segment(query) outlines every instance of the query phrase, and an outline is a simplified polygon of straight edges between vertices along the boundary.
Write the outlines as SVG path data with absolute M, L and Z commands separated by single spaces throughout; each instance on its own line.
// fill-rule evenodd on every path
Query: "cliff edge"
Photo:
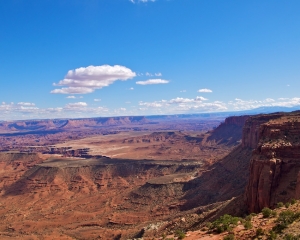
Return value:
M 250 166 L 250 174 L 248 183 L 245 194 L 245 199 L 249 212 L 258 212 L 265 207 L 274 207 L 279 202 L 286 202 L 293 198 L 300 199 L 300 112 L 286 113 L 279 113 L 267 115 L 260 115 L 252 117 L 247 121 L 244 130 L 243 141 L 242 145 L 245 147 L 251 147 L 255 149 L 252 154 Z

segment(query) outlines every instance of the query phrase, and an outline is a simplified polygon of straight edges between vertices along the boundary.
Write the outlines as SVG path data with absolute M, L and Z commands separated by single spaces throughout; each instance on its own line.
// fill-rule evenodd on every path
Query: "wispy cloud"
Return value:
M 65 98 L 70 99 L 81 99 L 84 97 L 82 96 L 76 96 L 78 97 L 71 95 L 73 96 L 68 96 Z
M 0 105 L 0 110 L 1 120 L 10 120 L 25 119 L 29 119 L 62 118 L 86 117 L 98 115 L 98 116 L 105 115 L 110 111 L 107 108 L 99 106 L 100 107 L 89 107 L 87 103 L 83 102 L 69 103 L 62 107 L 46 108 L 40 108 L 36 107 L 34 103 L 28 104 L 19 104 L 2 102 Z
M 157 79 L 148 79 L 150 80 L 142 81 L 137 81 L 136 84 L 141 85 L 145 85 L 160 84 L 165 84 L 169 83 L 169 80 Z
M 35 106 L 35 103 L 24 102 L 20 102 L 18 103 L 17 104 L 17 105 L 22 106 Z
M 79 102 L 75 103 L 70 103 L 66 105 L 66 108 L 70 109 L 70 108 L 74 109 L 72 108 L 79 108 L 86 107 L 89 105 L 85 102 Z
M 200 112 L 204 112 L 223 111 L 227 110 L 226 104 L 222 102 L 218 101 L 210 102 L 205 102 L 209 99 L 207 99 L 201 96 L 198 96 L 194 98 L 182 98 L 178 97 L 173 99 L 167 100 L 163 100 L 151 102 L 142 102 L 144 101 L 139 102 L 139 106 L 141 106 L 140 110 L 145 111 L 151 111 L 154 113 L 183 113 Z
M 35 106 L 35 103 L 24 102 L 20 102 L 16 104 L 12 102 L 10 103 L 2 102 L 2 104 L 0 104 L 0 115 L 5 114 L 9 114 L 15 112 L 21 113 L 22 114 L 31 113 L 35 111 L 39 110 L 39 108 Z
M 100 99 L 94 99 L 95 102 L 100 102 L 102 100 Z
M 233 101 L 229 101 L 227 106 L 234 110 L 246 110 L 253 109 L 261 107 L 271 107 L 275 106 L 286 107 L 292 107 L 300 105 L 300 98 L 294 97 L 296 98 L 279 98 L 277 99 L 267 98 L 263 100 L 244 100 L 237 98 Z
M 91 107 L 87 102 L 81 102 L 69 103 L 63 106 L 48 108 L 40 108 L 34 103 L 24 101 L 16 103 L 11 102 L 11 103 L 4 102 L 0 103 L 0 112 L 1 120 L 25 119 L 60 118 L 89 117 L 98 116 L 134 115 L 147 114 L 165 114 L 188 113 L 210 112 L 227 111 L 233 111 L 248 110 L 260 107 L 270 107 L 274 106 L 291 107 L 300 106 L 300 97 L 288 98 L 268 98 L 261 100 L 245 100 L 238 98 L 228 102 L 218 101 L 208 101 L 210 100 L 201 96 L 197 96 L 194 98 L 186 98 L 178 97 L 167 100 L 147 101 L 140 101 L 136 107 L 134 103 L 127 101 L 126 103 L 128 107 L 121 107 L 114 109 L 109 109 L 103 106 L 94 107 L 91 103 Z
M 203 88 L 205 89 L 200 89 L 196 92 L 205 93 L 212 93 L 212 90 L 211 89 Z
M 107 65 L 103 65 L 101 66 L 95 66 L 83 67 L 68 71 L 68 72 L 64 79 L 58 82 L 59 83 L 54 83 L 54 86 L 67 86 L 59 89 L 55 89 L 50 93 L 57 94 L 85 94 L 94 92 L 94 90 L 109 86 L 118 80 L 125 81 L 133 78 L 137 74 L 130 69 L 126 67 L 118 65 L 113 66 Z
M 151 74 L 153 73 L 146 72 L 144 75 L 150 77 L 154 76 L 159 77 L 163 76 L 161 75 L 163 74 L 159 72 L 157 73 Z M 140 74 L 140 76 L 144 76 L 142 75 L 144 74 Z

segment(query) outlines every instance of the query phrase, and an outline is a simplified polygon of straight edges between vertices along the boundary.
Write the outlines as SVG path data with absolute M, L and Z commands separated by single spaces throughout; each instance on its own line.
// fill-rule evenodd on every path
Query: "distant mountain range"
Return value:
M 238 111 L 226 112 L 216 112 L 206 113 L 186 114 L 166 115 L 159 115 L 145 116 L 146 118 L 150 120 L 161 119 L 166 119 L 166 120 L 174 118 L 184 118 L 188 119 L 193 118 L 207 118 L 222 117 L 235 116 L 248 115 L 265 114 L 277 112 L 285 112 L 300 111 L 300 106 L 290 107 L 273 106 L 271 107 L 261 107 L 249 110 Z
M 242 114 L 246 113 L 247 114 L 260 114 L 265 113 L 282 112 L 287 112 L 298 111 L 300 110 L 300 106 L 290 107 L 273 106 L 271 107 L 261 107 L 250 110 L 241 111 Z
M 288 107 L 273 106 L 271 107 L 262 107 L 249 110 L 240 111 L 224 112 L 201 113 L 191 114 L 158 115 L 144 116 L 132 116 L 110 117 L 81 118 L 79 119 L 50 119 L 30 120 L 8 121 L 0 121 L 0 131 L 7 131 L 5 130 L 14 131 L 30 131 L 43 130 L 66 129 L 82 127 L 88 127 L 111 126 L 130 124 L 143 124 L 151 122 L 160 121 L 170 121 L 178 119 L 195 119 L 200 118 L 210 119 L 208 118 L 217 119 L 215 118 L 222 119 L 231 116 L 251 115 L 272 113 L 275 112 L 285 112 L 300 111 L 300 106 Z

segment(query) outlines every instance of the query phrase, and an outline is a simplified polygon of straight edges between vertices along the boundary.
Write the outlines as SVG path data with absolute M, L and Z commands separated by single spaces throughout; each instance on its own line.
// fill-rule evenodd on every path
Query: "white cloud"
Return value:
M 95 102 L 100 102 L 102 100 L 100 99 L 94 99 Z
M 134 88 L 132 87 L 128 90 L 134 90 Z
M 70 99 L 78 99 L 76 98 L 82 99 L 84 97 L 82 96 L 78 96 L 78 97 L 71 95 L 73 96 L 68 96 L 65 98 Z
M 2 105 L 0 102 L 0 110 L 1 120 L 7 120 L 30 119 L 43 119 L 64 118 L 85 117 L 104 116 L 111 115 L 109 109 L 102 107 L 88 107 L 88 104 L 84 102 L 71 103 L 67 104 L 63 107 L 41 108 L 36 107 L 32 105 L 30 107 L 29 105 L 9 103 L 2 102 Z
M 234 101 L 231 101 L 227 104 L 231 109 L 239 111 L 240 110 L 246 110 L 253 109 L 261 107 L 270 107 L 275 106 L 288 107 L 292 107 L 300 105 L 300 98 L 279 98 L 276 100 L 271 98 L 267 98 L 263 100 L 244 100 L 236 98 Z
M 186 90 L 182 90 L 179 92 L 184 92 L 185 94 Z
M 148 79 L 150 80 L 142 81 L 137 81 L 136 84 L 141 85 L 145 85 L 160 84 L 166 84 L 170 82 L 168 80 L 158 79 Z
M 211 93 L 212 91 L 212 90 L 205 88 L 203 89 L 199 89 L 198 92 L 205 93 Z
M 55 89 L 51 91 L 51 93 L 56 94 L 84 94 L 91 93 L 95 90 L 93 88 L 79 87 L 69 87 L 67 88 Z
M 176 99 L 172 99 L 168 102 L 171 104 L 176 103 L 192 103 L 204 101 L 209 100 L 205 98 L 200 96 L 195 97 L 197 98 L 191 99 L 185 98 L 181 98 L 177 97 Z
M 85 102 L 79 102 L 75 103 L 70 103 L 66 105 L 66 107 L 67 109 L 72 108 L 79 108 L 86 107 L 88 104 Z
M 275 102 L 275 100 L 270 98 L 265 99 L 265 101 L 269 103 L 271 102 Z
M 58 82 L 59 83 L 54 83 L 54 86 L 66 86 L 65 88 L 55 89 L 50 92 L 56 94 L 85 94 L 93 92 L 94 90 L 103 88 L 112 84 L 118 80 L 125 81 L 132 78 L 136 76 L 136 73 L 129 69 L 123 66 L 117 65 L 113 66 L 107 65 L 103 65 L 101 66 L 89 66 L 85 68 L 83 67 L 68 71 L 68 72 L 64 79 Z
M 3 112 L 5 114 L 10 114 L 16 112 L 24 114 L 31 113 L 38 110 L 40 109 L 34 105 L 36 104 L 32 103 L 24 102 L 20 102 L 16 104 L 15 105 L 12 101 L 11 103 L 2 102 L 2 103 L 0 106 L 0 112 L 2 116 Z
M 205 112 L 222 111 L 227 110 L 226 104 L 222 102 L 218 101 L 212 102 L 203 102 L 209 100 L 205 98 L 200 96 L 197 96 L 197 97 L 189 99 L 190 98 L 182 98 L 178 97 L 173 99 L 167 100 L 163 100 L 151 102 L 145 102 L 141 101 L 139 102 L 139 106 L 141 106 L 141 110 L 144 111 L 149 110 L 147 111 L 152 111 L 152 113 L 164 114 L 175 113 L 186 113 L 201 112 Z
M 18 103 L 17 104 L 17 105 L 24 106 L 35 106 L 35 103 L 24 102 L 20 102 Z
M 210 101 L 202 96 L 198 96 L 194 98 L 186 98 L 178 97 L 167 100 L 147 101 L 149 102 L 140 101 L 137 106 L 131 102 L 126 102 L 126 108 L 122 107 L 111 109 L 101 106 L 90 106 L 85 102 L 68 103 L 64 106 L 61 106 L 49 108 L 39 108 L 34 103 L 26 102 L 10 103 L 4 102 L 0 103 L 0 112 L 1 120 L 31 119 L 60 118 L 79 118 L 101 116 L 139 115 L 144 114 L 166 114 L 189 113 L 211 112 L 230 111 L 235 111 L 246 110 L 261 107 L 275 106 L 290 107 L 300 106 L 300 97 L 288 98 L 268 98 L 261 100 L 245 100 L 238 98 L 228 102 L 216 101 Z
M 144 75 L 149 77 L 156 76 L 157 77 L 161 77 L 162 75 L 163 74 L 159 72 L 157 73 L 151 74 L 153 73 L 146 72 Z M 142 75 L 144 74 L 139 74 L 139 76 L 144 76 Z

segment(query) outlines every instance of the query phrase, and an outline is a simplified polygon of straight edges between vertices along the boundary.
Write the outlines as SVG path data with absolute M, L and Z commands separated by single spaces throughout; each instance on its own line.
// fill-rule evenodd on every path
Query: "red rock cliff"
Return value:
M 215 141 L 219 143 L 223 143 L 229 145 L 235 145 L 239 144 L 242 137 L 242 133 L 243 127 L 246 121 L 246 120 L 250 117 L 246 115 L 244 116 L 234 116 L 226 118 L 224 122 L 219 125 L 212 133 L 210 137 L 208 137 L 208 141 Z
M 266 207 L 274 207 L 279 202 L 286 202 L 293 198 L 300 198 L 300 112 L 285 114 L 279 114 L 263 115 L 252 117 L 247 122 L 244 129 L 243 142 L 243 147 L 250 147 L 255 149 L 253 152 L 250 165 L 250 174 L 248 183 L 245 194 L 245 199 L 249 212 L 257 212 Z
M 282 114 L 278 114 L 260 115 L 252 116 L 246 122 L 243 129 L 242 144 L 243 148 L 252 148 L 252 149 L 256 148 L 259 141 L 260 134 L 259 136 L 260 127 L 262 124 L 267 122 L 273 119 L 279 118 Z

